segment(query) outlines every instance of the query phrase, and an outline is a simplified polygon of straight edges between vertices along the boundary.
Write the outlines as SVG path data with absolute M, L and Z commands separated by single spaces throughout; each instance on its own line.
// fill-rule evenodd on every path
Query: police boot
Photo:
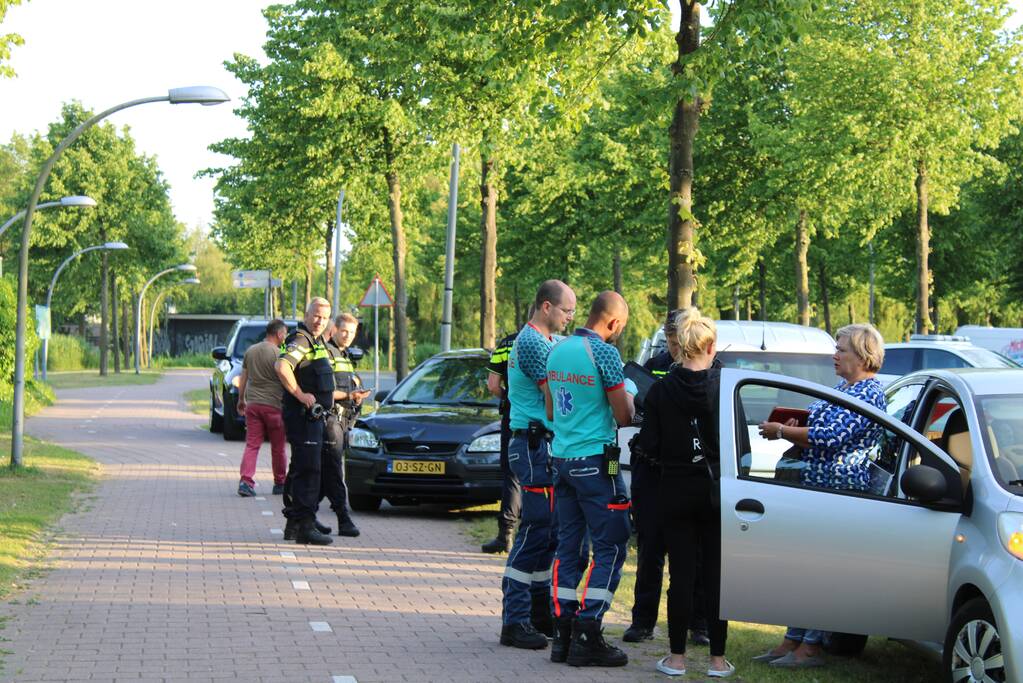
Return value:
M 551 612 L 551 597 L 549 593 L 531 594 L 531 604 L 530 621 L 533 627 L 548 638 L 554 638 L 554 631 L 553 618 Z
M 313 523 L 318 532 L 325 535 L 329 535 L 332 531 L 332 530 L 329 526 L 322 524 L 315 518 L 313 518 Z
M 600 621 L 577 619 L 573 626 L 572 636 L 566 663 L 572 666 L 593 666 L 614 667 L 627 665 L 628 657 L 623 651 L 608 644 L 603 637 Z
M 333 539 L 328 535 L 322 534 L 314 523 L 314 519 L 306 518 L 296 523 L 295 541 L 300 544 L 323 545 L 329 545 L 333 543 Z
M 499 528 L 497 536 L 492 540 L 481 545 L 481 552 L 491 554 L 510 551 L 513 543 L 513 531 L 510 525 L 505 525 L 501 524 Z
M 297 528 L 297 524 L 296 521 L 288 517 L 285 525 L 283 539 L 290 541 L 294 541 Z
M 357 537 L 360 535 L 360 531 L 351 518 L 346 508 L 345 510 L 337 511 L 338 525 L 338 536 L 345 537 Z
M 563 663 L 567 660 L 573 627 L 574 615 L 569 615 L 554 618 L 554 634 L 551 646 L 550 661 L 554 663 Z
M 506 625 L 502 626 L 500 641 L 502 645 L 531 650 L 543 649 L 547 647 L 547 638 L 542 634 L 535 630 L 529 622 Z

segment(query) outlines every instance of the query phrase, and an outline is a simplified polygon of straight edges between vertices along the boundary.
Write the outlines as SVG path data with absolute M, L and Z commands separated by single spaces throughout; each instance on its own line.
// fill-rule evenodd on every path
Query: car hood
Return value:
M 420 405 L 414 406 L 384 404 L 375 412 L 360 419 L 358 424 L 372 430 L 380 439 L 393 440 L 467 442 L 479 435 L 500 431 L 499 412 L 494 408 Z

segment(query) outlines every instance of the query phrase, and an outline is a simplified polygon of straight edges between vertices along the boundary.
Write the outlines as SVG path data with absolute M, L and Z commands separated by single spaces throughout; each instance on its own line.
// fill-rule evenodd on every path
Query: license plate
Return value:
M 392 473 L 401 474 L 445 475 L 445 462 L 441 461 L 420 461 L 394 460 L 388 463 L 388 472 Z

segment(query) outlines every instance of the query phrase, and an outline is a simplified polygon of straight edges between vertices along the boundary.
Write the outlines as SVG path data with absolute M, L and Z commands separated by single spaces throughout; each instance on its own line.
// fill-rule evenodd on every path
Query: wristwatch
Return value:
M 779 424 L 779 425 L 776 436 L 778 440 L 784 438 L 783 435 L 783 425 Z

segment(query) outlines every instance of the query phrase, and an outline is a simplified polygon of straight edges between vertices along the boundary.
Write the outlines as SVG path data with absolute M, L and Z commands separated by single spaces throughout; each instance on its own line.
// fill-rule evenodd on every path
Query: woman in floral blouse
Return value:
M 807 487 L 843 490 L 868 491 L 870 484 L 869 457 L 881 440 L 882 428 L 866 417 L 825 401 L 817 401 L 811 405 L 806 427 L 798 426 L 793 419 L 785 424 L 765 421 L 759 425 L 760 435 L 768 440 L 785 439 L 803 448 L 802 484 Z M 879 332 L 870 324 L 856 324 L 841 328 L 836 332 L 835 372 L 842 380 L 835 388 L 884 412 L 886 401 L 882 387 L 875 376 L 884 360 L 884 342 Z M 789 627 L 782 645 L 754 659 L 776 667 L 797 668 L 820 666 L 825 663 L 820 651 L 823 631 Z

